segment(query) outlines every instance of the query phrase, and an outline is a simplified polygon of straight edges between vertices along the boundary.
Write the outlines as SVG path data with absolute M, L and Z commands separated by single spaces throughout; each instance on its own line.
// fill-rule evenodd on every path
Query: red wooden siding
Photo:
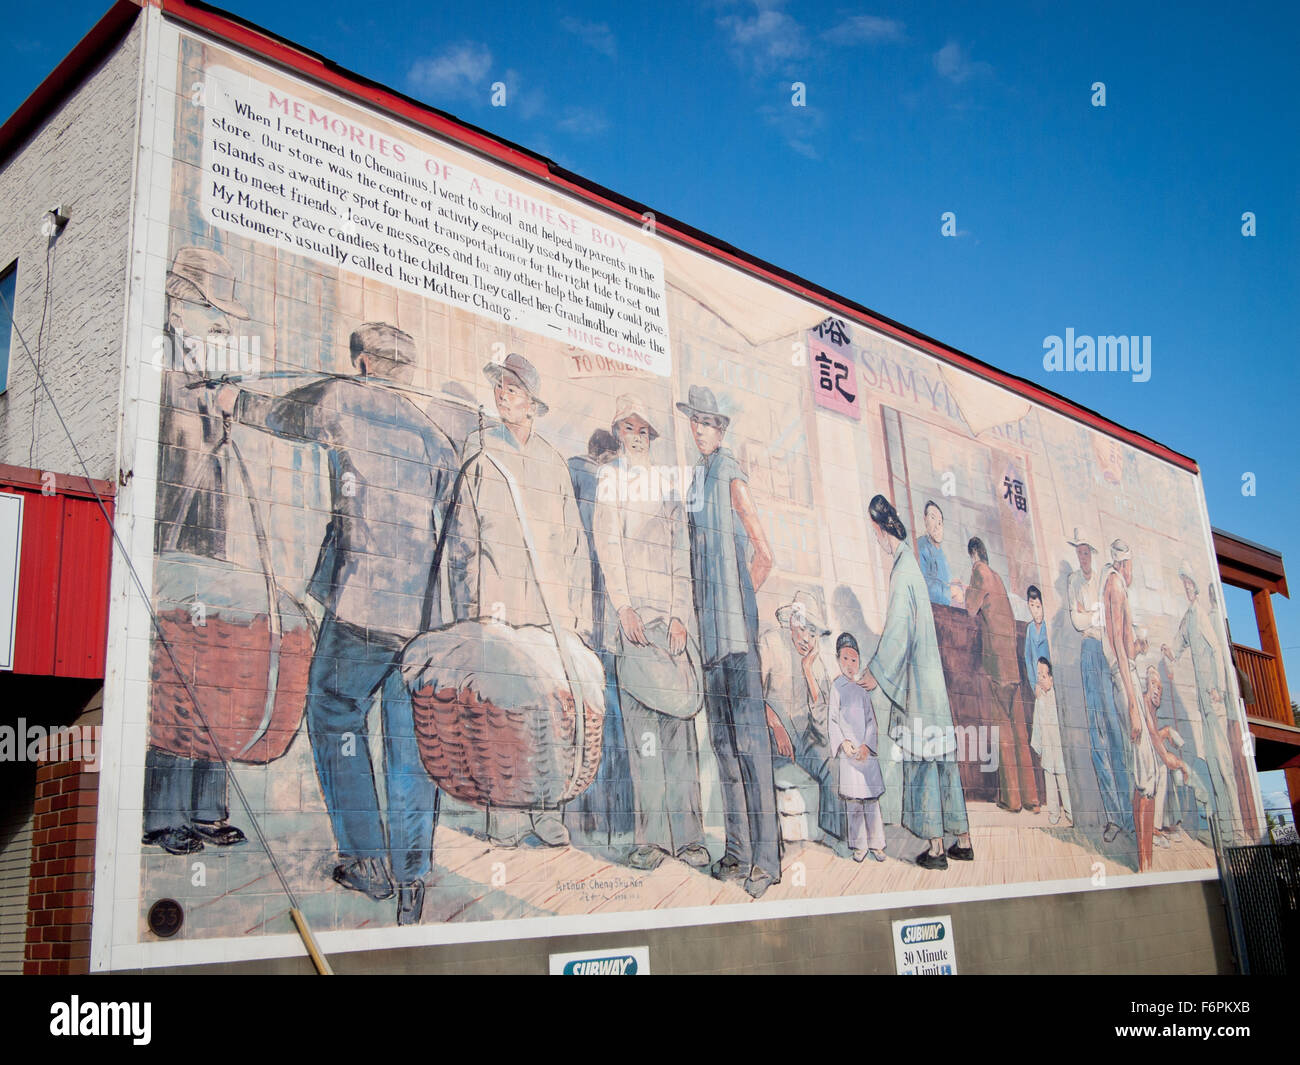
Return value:
M 79 678 L 100 678 L 104 676 L 112 531 L 94 494 L 99 494 L 111 518 L 113 511 L 113 485 L 58 474 L 53 495 L 41 493 L 40 471 L 0 465 L 0 491 L 23 496 L 23 520 L 15 642 L 14 673 Z

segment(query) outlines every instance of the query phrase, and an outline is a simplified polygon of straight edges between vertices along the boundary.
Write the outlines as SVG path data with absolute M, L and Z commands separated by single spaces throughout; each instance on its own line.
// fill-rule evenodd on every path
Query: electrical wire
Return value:
M 150 617 L 158 641 L 163 646 L 200 722 L 211 738 L 233 789 L 292 909 L 299 910 L 298 899 L 289 884 L 238 780 L 231 769 L 230 761 L 217 743 L 215 735 L 185 674 L 164 634 L 152 601 L 107 509 L 103 499 L 96 490 L 88 467 L 57 405 L 56 401 L 22 332 L 14 321 L 13 329 L 36 373 L 38 385 L 43 388 L 87 481 L 88 487 L 98 505 Z M 13 322 L 13 309 L 0 293 L 0 295 Z
M 35 365 L 38 378 L 40 375 L 43 334 L 52 293 L 52 272 L 55 259 L 54 248 L 60 231 L 56 227 L 52 227 L 47 235 L 45 285 L 42 303 L 42 312 L 37 334 Z M 34 388 L 33 394 L 31 439 L 29 445 L 28 467 L 33 467 L 34 446 L 37 435 L 38 407 L 39 390 Z M 10 318 L 13 322 L 12 308 L 10 308 Z M 47 225 L 50 216 L 46 213 Z M 17 333 L 16 323 L 14 328 Z

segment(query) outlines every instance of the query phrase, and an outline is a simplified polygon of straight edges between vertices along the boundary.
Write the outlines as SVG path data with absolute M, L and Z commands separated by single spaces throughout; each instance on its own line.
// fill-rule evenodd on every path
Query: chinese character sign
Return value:
M 1005 470 L 999 490 L 1002 503 L 1010 510 L 1017 521 L 1023 522 L 1027 518 L 1028 504 L 1027 489 L 1022 474 L 1009 464 Z
M 823 339 L 838 347 L 845 348 L 849 345 L 846 322 L 833 317 L 829 317 L 816 327 L 814 331 L 818 338 Z
M 856 369 L 851 356 L 821 342 L 814 336 L 809 337 L 809 358 L 812 374 L 813 395 L 818 405 L 860 420 L 861 414 Z

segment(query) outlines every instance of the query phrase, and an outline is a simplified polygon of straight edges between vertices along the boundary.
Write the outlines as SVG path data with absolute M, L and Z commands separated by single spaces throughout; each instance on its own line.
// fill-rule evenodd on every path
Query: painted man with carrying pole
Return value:
M 438 810 L 438 791 L 422 765 L 416 741 L 410 697 L 397 666 L 399 654 L 409 639 L 443 623 L 434 555 L 458 461 L 450 439 L 405 394 L 415 368 L 414 338 L 388 323 L 368 323 L 351 334 L 350 349 L 356 376 L 324 375 L 276 399 L 224 384 L 219 393 L 220 409 L 240 423 L 288 440 L 321 445 L 328 453 L 332 514 L 308 591 L 326 610 L 310 672 L 306 714 L 316 768 L 340 855 L 332 878 L 342 886 L 380 900 L 392 898 L 397 879 L 398 924 L 418 923 L 422 913 Z M 380 811 L 365 722 L 375 693 L 380 691 L 388 825 Z

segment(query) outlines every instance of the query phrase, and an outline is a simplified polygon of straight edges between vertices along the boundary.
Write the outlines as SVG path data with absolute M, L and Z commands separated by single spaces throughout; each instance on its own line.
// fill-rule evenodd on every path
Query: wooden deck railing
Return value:
M 1232 649 L 1235 662 L 1248 679 L 1254 692 L 1255 705 L 1247 705 L 1248 715 L 1288 725 L 1296 725 L 1286 694 L 1283 690 L 1274 656 L 1258 649 L 1234 643 Z

